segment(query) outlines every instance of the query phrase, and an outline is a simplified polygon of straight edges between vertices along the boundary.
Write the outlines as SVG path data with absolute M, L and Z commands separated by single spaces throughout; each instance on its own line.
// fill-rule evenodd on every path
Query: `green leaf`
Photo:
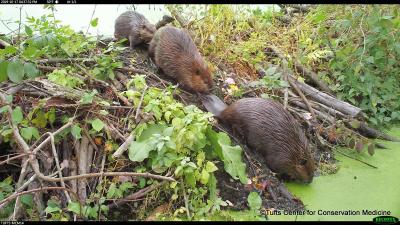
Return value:
M 23 114 L 21 109 L 18 105 L 12 112 L 12 116 L 11 114 L 13 124 L 16 125 L 18 125 L 21 121 L 22 123 L 23 118 Z
M 25 63 L 24 66 L 24 70 L 28 78 L 34 78 L 38 76 L 39 75 L 39 71 L 36 66 L 35 64 L 31 63 Z
M 73 125 L 71 129 L 71 133 L 74 137 L 74 138 L 78 140 L 82 137 L 81 134 L 81 129 L 78 124 L 74 124 L 76 125 Z
M 117 187 L 116 189 L 116 184 L 114 183 L 112 183 L 109 188 L 107 193 L 106 197 L 109 199 L 113 198 L 115 194 Z
M 85 93 L 80 101 L 80 103 L 85 104 L 91 104 L 95 95 L 98 93 L 97 90 L 94 90 L 90 93 Z
M 360 128 L 361 124 L 359 120 L 353 119 L 352 119 L 350 123 L 352 127 L 356 129 Z
M 217 170 L 218 170 L 218 169 L 213 162 L 208 161 L 206 164 L 205 169 L 207 172 L 211 173 Z
M 45 212 L 51 214 L 51 213 L 61 211 L 61 210 L 58 203 L 55 201 L 50 199 L 47 204 L 48 206 L 46 207 Z
M 80 204 L 78 202 L 74 202 L 73 201 L 69 202 L 69 203 L 67 208 L 69 212 L 70 211 L 78 215 L 80 214 L 81 208 Z
M 204 169 L 203 169 L 200 175 L 200 182 L 203 184 L 207 184 L 209 180 L 210 176 L 209 172 L 208 172 Z
M 248 200 L 249 207 L 254 210 L 259 210 L 261 208 L 262 202 L 261 198 L 258 194 L 257 192 L 251 192 L 249 195 L 247 200 Z
M 25 31 L 28 36 L 32 36 L 33 32 L 31 28 L 30 27 L 25 25 Z
M 146 185 L 146 179 L 142 177 L 139 177 L 139 187 L 142 188 Z
M 24 67 L 22 63 L 18 61 L 13 61 L 15 62 L 11 62 L 8 64 L 7 73 L 7 74 L 10 80 L 15 83 L 19 83 L 23 80 L 24 74 Z
M 152 124 L 147 127 L 147 128 L 143 130 L 141 134 L 137 139 L 139 141 L 147 140 L 148 139 L 152 137 L 156 134 L 160 135 L 163 134 L 164 129 L 168 128 L 164 125 L 160 124 Z
M 17 48 L 11 45 L 8 46 L 4 48 L 6 49 L 3 50 L 5 55 L 10 54 L 11 54 L 11 55 L 17 52 L 18 50 Z
M 272 66 L 268 68 L 266 72 L 266 75 L 271 76 L 274 74 L 275 74 L 275 73 L 277 69 L 277 67 L 273 66 Z
M 98 119 L 93 120 L 91 124 L 94 130 L 96 130 L 98 132 L 102 130 L 104 126 L 104 124 L 101 120 L 97 118 Z
M 374 155 L 375 151 L 375 144 L 374 143 L 370 143 L 368 146 L 368 152 L 372 157 Z
M 6 112 L 8 109 L 8 107 L 6 106 L 4 106 L 0 108 L 0 113 Z
M 55 120 L 56 116 L 55 112 L 55 108 L 53 106 L 50 110 L 50 111 L 47 112 L 46 115 L 47 118 L 51 125 L 52 124 L 53 124 Z
M 96 27 L 98 24 L 98 18 L 96 18 L 92 20 L 91 21 L 90 23 L 92 27 Z
M 107 205 L 101 205 L 100 207 L 101 211 L 105 213 L 106 214 L 108 214 L 109 208 Z
M 29 194 L 25 194 L 27 195 L 22 195 L 20 198 L 22 203 L 27 206 L 29 207 L 33 207 L 33 195 Z
M 209 180 L 208 185 L 210 196 L 210 200 L 215 201 L 213 200 L 217 199 L 217 180 L 215 176 L 213 175 L 215 174 L 211 174 Z
M 130 182 L 123 182 L 119 187 L 120 190 L 124 192 L 128 190 L 129 189 L 133 188 L 133 184 Z
M 8 78 L 7 72 L 8 64 L 10 62 L 6 61 L 2 61 L 0 64 L 0 82 L 6 81 Z
M 136 141 L 133 141 L 129 148 L 129 159 L 132 161 L 141 162 L 149 157 L 149 152 L 153 150 L 154 150 L 154 146 L 150 146 L 149 142 L 147 141 L 140 142 Z
M 189 172 L 191 173 L 185 173 L 185 183 L 186 183 L 190 185 L 190 187 L 195 188 L 196 184 L 196 180 L 193 172 Z
M 231 142 L 227 134 L 220 132 L 218 133 L 209 128 L 207 131 L 207 135 L 210 140 L 212 145 L 214 148 L 217 155 L 224 163 L 224 167 L 225 171 L 231 175 L 235 179 L 239 179 L 243 184 L 247 184 L 248 178 L 246 174 L 246 166 L 244 162 L 243 164 L 242 157 L 242 149 L 238 146 L 230 146 Z
M 6 103 L 11 104 L 13 100 L 13 96 L 11 95 L 7 95 L 6 98 Z
M 29 127 L 31 130 L 32 135 L 35 139 L 39 139 L 40 135 L 38 129 L 35 127 Z
M 44 114 L 43 110 L 39 110 L 36 115 L 36 118 L 32 120 L 32 123 L 37 127 L 42 128 L 46 127 L 47 123 L 47 121 L 45 113 Z
M 32 130 L 29 126 L 28 128 L 23 128 L 19 131 L 21 131 L 21 135 L 25 140 L 30 141 L 33 135 Z

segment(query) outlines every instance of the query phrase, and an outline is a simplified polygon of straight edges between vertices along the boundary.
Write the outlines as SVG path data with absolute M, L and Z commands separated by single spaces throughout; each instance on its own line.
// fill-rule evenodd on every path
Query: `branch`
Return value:
M 117 200 L 117 201 L 112 203 L 108 205 L 109 209 L 117 207 L 122 204 L 123 204 L 128 201 L 136 200 L 143 197 L 148 193 L 163 185 L 166 182 L 164 181 L 159 183 L 148 187 L 140 190 L 122 199 Z
M 135 135 L 131 134 L 129 136 L 123 144 L 116 150 L 112 156 L 114 157 L 112 158 L 117 158 L 121 156 L 127 149 L 130 144 L 134 141 Z
M 28 194 L 36 192 L 52 190 L 64 190 L 70 192 L 76 196 L 76 193 L 67 188 L 61 187 L 41 187 L 43 188 L 34 189 L 27 191 L 20 192 L 9 196 L 6 198 L 0 201 L 0 209 L 2 209 L 6 204 L 7 203 L 18 197 L 22 195 Z

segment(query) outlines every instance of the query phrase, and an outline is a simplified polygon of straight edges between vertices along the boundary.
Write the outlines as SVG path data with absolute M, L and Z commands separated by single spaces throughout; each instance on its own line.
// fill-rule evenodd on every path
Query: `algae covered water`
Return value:
M 390 215 L 400 218 L 400 143 L 380 141 L 389 149 L 376 149 L 375 153 L 372 157 L 365 151 L 361 153 L 343 149 L 348 154 L 361 160 L 377 167 L 376 169 L 350 158 L 336 153 L 335 156 L 338 161 L 339 169 L 336 174 L 316 177 L 310 185 L 303 185 L 295 183 L 286 183 L 288 189 L 296 196 L 302 200 L 306 208 L 305 215 L 283 215 L 290 213 L 281 211 L 281 215 L 270 215 L 269 220 L 315 220 L 334 221 L 353 220 L 372 221 L 373 218 L 380 215 Z M 391 130 L 390 134 L 396 136 L 400 136 L 400 128 L 396 128 Z

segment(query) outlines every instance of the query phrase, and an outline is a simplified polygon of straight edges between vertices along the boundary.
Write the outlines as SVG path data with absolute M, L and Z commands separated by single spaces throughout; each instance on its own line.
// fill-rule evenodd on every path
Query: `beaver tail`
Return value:
M 201 100 L 203 105 L 207 110 L 207 111 L 211 112 L 214 116 L 219 117 L 222 112 L 227 106 L 220 98 L 212 94 L 207 94 L 209 95 L 203 95 L 201 96 Z

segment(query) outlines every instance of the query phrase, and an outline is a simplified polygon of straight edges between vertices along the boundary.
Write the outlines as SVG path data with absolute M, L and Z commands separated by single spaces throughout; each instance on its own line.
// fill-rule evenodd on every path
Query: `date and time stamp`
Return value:
M 57 4 L 61 3 L 62 4 L 76 4 L 78 3 L 77 0 L 0 0 L 0 4 Z

